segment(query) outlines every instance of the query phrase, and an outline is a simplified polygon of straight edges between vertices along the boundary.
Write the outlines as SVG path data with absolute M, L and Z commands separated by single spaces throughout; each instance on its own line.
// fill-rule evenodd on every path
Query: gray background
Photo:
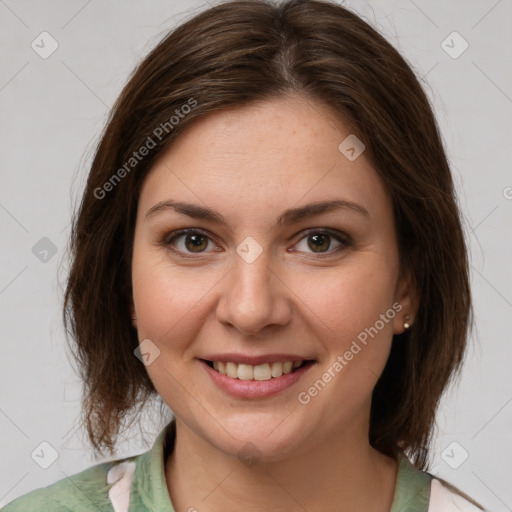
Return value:
M 209 5 L 203 1 L 46 1 L 0 0 L 1 69 L 0 74 L 0 120 L 1 162 L 0 215 L 2 246 L 0 270 L 1 345 L 0 372 L 0 506 L 35 488 L 44 486 L 102 461 L 93 459 L 82 431 L 77 428 L 81 387 L 67 352 L 60 313 L 67 263 L 65 255 L 72 206 L 81 192 L 94 147 L 111 106 L 133 68 L 170 28 Z M 389 0 L 376 2 L 347 1 L 343 3 L 361 14 L 400 50 L 423 80 L 437 114 L 457 184 L 472 254 L 472 279 L 477 325 L 460 382 L 446 394 L 439 412 L 435 462 L 430 470 L 463 489 L 492 511 L 512 510 L 512 445 L 510 437 L 512 391 L 510 383 L 512 292 L 510 267 L 512 204 L 512 71 L 510 50 L 512 46 L 512 0 L 455 1 Z M 148 449 L 167 418 L 159 418 L 150 407 L 144 426 L 147 437 L 132 429 L 121 446 L 117 456 L 136 454 Z M 46 52 L 52 43 L 40 33 L 46 31 L 58 42 L 58 49 L 45 60 L 30 46 L 34 40 Z M 39 466 L 51 462 L 52 449 L 39 443 L 47 441 L 59 456 L 46 470 Z

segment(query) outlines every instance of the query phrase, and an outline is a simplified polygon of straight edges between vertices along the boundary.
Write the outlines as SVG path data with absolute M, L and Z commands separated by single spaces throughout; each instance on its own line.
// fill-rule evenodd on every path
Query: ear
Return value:
M 419 295 L 416 282 L 413 273 L 410 269 L 406 269 L 401 274 L 397 283 L 395 292 L 394 303 L 398 303 L 402 308 L 396 308 L 397 313 L 394 318 L 393 323 L 393 330 L 394 334 L 402 334 L 406 329 L 404 326 L 405 323 L 409 324 L 410 328 L 414 323 L 419 307 Z
M 137 322 L 134 305 L 132 300 L 132 303 L 130 307 L 130 313 L 132 321 L 132 324 L 135 329 L 137 329 Z

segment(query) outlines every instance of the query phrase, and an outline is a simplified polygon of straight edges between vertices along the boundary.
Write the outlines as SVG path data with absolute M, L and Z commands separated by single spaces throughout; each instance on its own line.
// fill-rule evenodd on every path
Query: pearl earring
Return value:
M 411 326 L 410 322 L 409 324 L 410 319 L 410 315 L 406 315 L 405 320 L 406 320 L 403 325 L 404 329 L 409 329 Z

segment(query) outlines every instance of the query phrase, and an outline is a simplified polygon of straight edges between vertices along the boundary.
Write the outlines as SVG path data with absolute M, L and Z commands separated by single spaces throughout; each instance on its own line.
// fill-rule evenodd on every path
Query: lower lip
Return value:
M 212 368 L 204 361 L 200 361 L 207 373 L 213 381 L 221 390 L 234 397 L 248 399 L 256 399 L 265 398 L 277 394 L 290 387 L 301 379 L 301 378 L 315 363 L 309 362 L 293 372 L 267 381 L 245 380 L 236 379 L 223 375 Z

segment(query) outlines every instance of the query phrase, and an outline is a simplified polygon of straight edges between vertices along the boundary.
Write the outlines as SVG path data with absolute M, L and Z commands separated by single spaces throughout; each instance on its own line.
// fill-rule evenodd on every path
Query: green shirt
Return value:
M 140 512 L 175 512 L 168 492 L 164 470 L 166 457 L 172 452 L 175 436 L 175 422 L 171 421 L 161 432 L 156 439 L 151 450 L 136 456 L 102 463 L 43 488 L 34 490 L 14 500 L 3 508 L 2 512 Z M 404 455 L 400 455 L 398 471 L 393 503 L 390 512 L 429 512 L 429 504 L 432 476 L 415 468 Z M 436 512 L 452 509 L 436 506 Z M 198 503 L 197 510 L 201 508 Z

